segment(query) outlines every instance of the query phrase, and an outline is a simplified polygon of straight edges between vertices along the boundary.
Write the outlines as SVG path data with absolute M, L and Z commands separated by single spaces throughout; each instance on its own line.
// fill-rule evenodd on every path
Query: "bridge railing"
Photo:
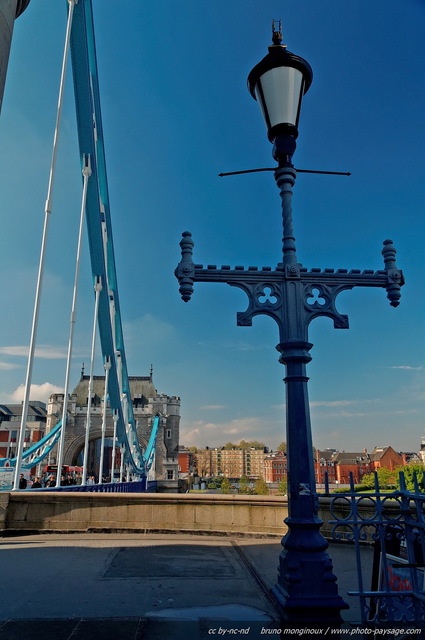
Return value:
M 420 483 L 414 475 L 413 491 L 407 490 L 403 472 L 399 475 L 399 489 L 391 492 L 381 492 L 376 473 L 374 490 L 366 493 L 356 492 L 352 475 L 350 479 L 350 487 L 346 492 L 331 493 L 326 489 L 325 494 L 329 500 L 329 519 L 326 525 L 328 539 L 354 544 L 356 559 L 358 589 L 348 594 L 359 597 L 363 623 L 394 623 L 425 622 L 425 505 L 424 480 Z M 374 550 L 372 567 L 365 567 L 362 555 L 365 545 L 372 545 Z
M 142 493 L 151 490 L 144 479 L 143 481 L 107 483 L 88 485 L 74 485 L 55 487 L 51 487 L 40 489 L 29 489 L 29 491 L 48 492 L 80 492 L 115 493 Z

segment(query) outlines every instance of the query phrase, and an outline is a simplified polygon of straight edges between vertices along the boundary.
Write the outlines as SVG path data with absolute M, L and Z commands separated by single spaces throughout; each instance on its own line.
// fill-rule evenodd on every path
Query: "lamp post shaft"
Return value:
M 318 517 L 318 502 L 316 492 L 309 404 L 308 395 L 306 368 L 311 359 L 310 350 L 313 345 L 308 342 L 297 341 L 278 344 L 277 349 L 281 354 L 279 361 L 285 365 L 286 375 L 284 379 L 286 390 L 286 429 L 288 480 L 288 516 L 285 520 L 288 530 L 282 541 L 283 549 L 279 558 L 278 579 L 273 591 L 276 598 L 283 608 L 287 623 L 296 625 L 302 622 L 312 625 L 324 622 L 337 626 L 341 623 L 340 611 L 348 606 L 338 594 L 337 579 L 332 570 L 332 561 L 327 551 L 328 543 L 319 531 L 323 521 Z
M 277 345 L 277 349 L 281 354 L 279 361 L 285 365 L 286 375 L 284 379 L 286 395 L 286 438 L 288 457 L 288 489 L 290 498 L 288 514 L 290 518 L 298 518 L 311 517 L 316 510 L 315 499 L 315 483 L 311 429 L 306 370 L 306 365 L 311 359 L 309 352 L 313 344 L 304 342 L 294 342 Z
M 295 236 L 294 235 L 292 209 L 292 189 L 295 183 L 296 177 L 296 172 L 293 167 L 289 166 L 277 170 L 275 173 L 275 178 L 280 191 L 282 206 L 282 217 L 283 231 L 282 246 L 283 262 L 282 266 L 297 264 Z

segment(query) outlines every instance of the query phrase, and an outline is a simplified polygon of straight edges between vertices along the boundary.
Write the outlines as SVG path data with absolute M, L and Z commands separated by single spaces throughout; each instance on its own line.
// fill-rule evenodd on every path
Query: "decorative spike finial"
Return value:
M 392 240 L 385 240 L 383 244 L 382 254 L 384 259 L 385 266 L 385 270 L 387 274 L 388 284 L 386 288 L 387 292 L 387 296 L 390 302 L 390 305 L 394 307 L 398 306 L 401 295 L 400 291 L 401 287 L 404 283 L 404 278 L 402 272 L 398 269 L 395 261 L 396 251 Z
M 191 232 L 185 231 L 182 235 L 182 239 L 180 243 L 182 259 L 175 270 L 175 274 L 179 282 L 180 286 L 179 290 L 182 298 L 185 302 L 189 301 L 193 292 L 194 274 L 194 264 L 192 258 L 194 244 Z
M 282 38 L 283 40 L 282 31 L 282 21 L 280 20 L 272 20 L 272 40 L 274 45 L 277 46 L 282 46 Z

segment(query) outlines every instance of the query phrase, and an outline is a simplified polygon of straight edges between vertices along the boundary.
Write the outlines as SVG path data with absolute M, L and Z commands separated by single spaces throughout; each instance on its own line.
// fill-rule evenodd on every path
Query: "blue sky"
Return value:
M 315 447 L 360 450 L 388 444 L 399 450 L 418 450 L 424 432 L 425 366 L 423 330 L 424 294 L 425 111 L 424 64 L 425 1 L 421 0 L 219 0 L 166 0 L 93 0 L 109 187 L 121 305 L 130 375 L 147 375 L 152 362 L 157 390 L 182 398 L 181 442 L 187 445 L 214 446 L 242 439 L 258 439 L 275 448 L 284 438 L 284 368 L 278 362 L 278 329 L 269 317 L 255 318 L 252 328 L 236 327 L 236 313 L 247 308 L 243 292 L 224 285 L 197 283 L 190 303 L 181 302 L 173 272 L 178 261 L 181 232 L 187 229 L 194 234 L 196 263 L 271 266 L 280 261 L 282 231 L 279 197 L 272 172 L 220 178 L 219 172 L 274 166 L 259 108 L 246 89 L 247 74 L 268 51 L 272 18 L 283 20 L 284 40 L 290 50 L 307 59 L 313 68 L 314 81 L 303 103 L 295 166 L 304 169 L 352 171 L 352 177 L 298 175 L 293 202 L 298 259 L 305 267 L 382 269 L 382 240 L 393 238 L 406 279 L 400 307 L 390 308 L 384 290 L 356 290 L 339 295 L 338 309 L 350 318 L 349 331 L 335 331 L 329 318 L 316 320 L 310 328 L 313 361 L 309 366 L 313 437 Z M 66 0 L 33 0 L 16 23 L 0 126 L 0 155 L 2 312 L 0 318 L 0 402 L 19 398 L 19 388 L 24 382 L 51 153 L 66 16 Z M 49 391 L 64 385 L 81 187 L 72 83 L 68 77 L 52 212 L 31 398 L 46 399 Z M 82 268 L 71 385 L 78 381 L 82 362 L 89 363 L 93 300 L 87 243 Z M 102 374 L 100 355 L 95 373 Z

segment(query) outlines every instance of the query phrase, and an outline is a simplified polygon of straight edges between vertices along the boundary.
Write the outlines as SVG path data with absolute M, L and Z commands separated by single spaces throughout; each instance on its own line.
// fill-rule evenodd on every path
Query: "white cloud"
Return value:
M 180 440 L 185 446 L 210 447 L 222 446 L 230 439 L 236 443 L 242 440 L 254 440 L 263 441 L 262 434 L 267 434 L 266 446 L 273 437 L 273 440 L 280 438 L 280 433 L 276 433 L 279 425 L 258 417 L 252 416 L 234 419 L 228 422 L 207 422 L 200 420 L 188 424 L 180 429 Z M 281 424 L 282 436 L 279 441 L 284 440 L 283 427 Z
M 337 407 L 341 407 L 358 404 L 364 405 L 365 404 L 375 403 L 378 401 L 375 399 L 363 399 L 359 400 L 345 400 L 323 401 L 310 401 L 309 404 L 310 408 L 324 407 L 328 408 Z M 280 410 L 286 408 L 286 404 L 279 404 L 277 405 L 272 405 L 274 409 L 278 409 Z M 331 415 L 341 415 L 340 411 L 339 413 L 335 414 L 328 414 Z
M 62 348 L 58 348 L 47 345 L 42 345 L 35 348 L 35 357 L 43 359 L 61 359 L 67 357 L 66 351 Z M 2 354 L 14 357 L 28 357 L 29 347 L 22 345 L 23 346 L 18 346 L 0 347 L 0 354 Z
M 30 400 L 36 400 L 44 402 L 47 404 L 49 398 L 52 393 L 63 393 L 63 388 L 59 387 L 48 382 L 39 385 L 35 384 L 31 384 L 30 395 Z M 10 399 L 15 402 L 19 402 L 23 401 L 25 392 L 25 386 L 26 385 L 22 384 L 10 395 Z
M 1 362 L 0 360 L 0 370 L 11 370 L 20 368 L 19 365 L 14 364 L 6 362 Z
M 336 414 L 339 417 L 353 418 L 354 417 L 364 417 L 372 414 L 370 414 L 363 412 L 353 412 L 345 411 L 341 411 Z
M 314 401 L 310 402 L 310 406 L 313 407 L 320 407 L 318 406 L 330 407 L 345 406 L 350 405 L 355 403 L 357 401 L 351 400 L 352 401 L 344 400 L 337 400 L 335 401 Z
M 418 413 L 418 410 L 416 409 L 407 409 L 405 410 L 398 410 L 391 412 L 396 415 Z
M 217 410 L 226 408 L 226 405 L 203 405 L 205 406 L 201 406 L 200 409 L 205 410 Z
M 400 365 L 398 366 L 392 366 L 389 368 L 394 369 L 405 370 L 414 371 L 418 371 L 423 370 L 423 367 L 421 366 L 417 366 L 415 367 L 407 365 Z
M 336 419 L 343 418 L 362 418 L 366 417 L 371 418 L 377 418 L 381 417 L 397 415 L 414 414 L 418 413 L 418 410 L 409 408 L 404 410 L 387 410 L 364 412 L 347 411 L 343 410 L 339 411 L 320 414 L 320 419 L 329 418 Z

